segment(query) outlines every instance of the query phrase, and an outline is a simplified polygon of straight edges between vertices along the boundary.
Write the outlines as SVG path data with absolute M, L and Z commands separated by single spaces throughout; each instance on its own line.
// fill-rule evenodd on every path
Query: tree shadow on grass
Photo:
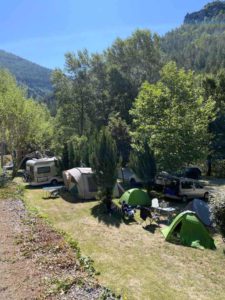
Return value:
M 111 213 L 108 213 L 106 207 L 104 203 L 98 202 L 91 210 L 91 214 L 96 218 L 97 218 L 99 223 L 103 223 L 108 226 L 114 226 L 119 228 L 122 222 L 124 221 L 121 213 L 119 209 L 115 208 L 114 207 Z

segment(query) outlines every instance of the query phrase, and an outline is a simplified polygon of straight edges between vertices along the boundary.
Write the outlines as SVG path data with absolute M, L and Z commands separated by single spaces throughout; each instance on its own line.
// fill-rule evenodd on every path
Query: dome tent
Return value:
M 187 206 L 186 205 L 185 210 L 187 210 L 195 212 L 198 217 L 202 222 L 204 225 L 209 226 L 210 226 L 212 222 L 211 223 L 210 217 L 210 213 L 208 204 L 204 201 L 199 199 L 194 199 L 193 201 L 189 202 Z
M 128 205 L 132 206 L 136 206 L 138 205 L 142 206 L 147 205 L 151 205 L 151 201 L 147 193 L 140 189 L 135 188 L 127 191 L 122 195 L 119 202 L 122 204 L 124 200 Z
M 209 234 L 206 228 L 198 218 L 194 212 L 189 211 L 185 211 L 176 216 L 176 217 L 170 225 L 162 229 L 162 233 L 167 241 L 171 241 L 174 239 L 178 239 L 184 245 L 202 249 L 202 248 L 215 249 L 214 241 Z

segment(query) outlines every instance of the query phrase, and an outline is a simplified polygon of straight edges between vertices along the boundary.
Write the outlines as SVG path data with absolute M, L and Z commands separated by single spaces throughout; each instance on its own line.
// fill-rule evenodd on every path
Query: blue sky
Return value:
M 162 35 L 168 31 L 182 24 L 184 17 L 187 12 L 192 12 L 201 9 L 204 5 L 211 1 L 195 0 L 114 0 L 10 0 L 5 1 L 1 0 L 0 19 L 0 48 L 30 60 L 41 65 L 51 68 L 59 67 L 63 67 L 64 61 L 64 54 L 69 51 L 75 51 L 86 48 L 91 52 L 100 52 L 110 46 L 117 37 L 126 38 L 136 29 L 149 29 Z

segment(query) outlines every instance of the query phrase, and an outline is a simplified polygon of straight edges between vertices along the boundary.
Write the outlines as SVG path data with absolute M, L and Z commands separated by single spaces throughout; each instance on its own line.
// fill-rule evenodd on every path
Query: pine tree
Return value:
M 69 158 L 68 149 L 68 145 L 66 142 L 63 146 L 62 161 L 62 169 L 65 170 L 69 169 Z

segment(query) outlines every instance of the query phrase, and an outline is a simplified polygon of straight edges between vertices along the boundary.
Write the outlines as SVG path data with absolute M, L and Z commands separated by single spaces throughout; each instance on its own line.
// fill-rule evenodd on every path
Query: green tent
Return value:
M 166 227 L 161 230 L 164 236 L 167 241 L 180 241 L 184 245 L 202 249 L 205 248 L 212 249 L 216 249 L 214 242 L 206 228 L 198 218 L 195 213 L 189 211 L 185 211 L 176 216 L 176 217 L 170 225 L 170 226 Z
M 127 191 L 122 195 L 120 199 L 120 201 L 121 205 L 124 200 L 128 205 L 133 206 L 139 205 L 142 206 L 147 205 L 151 205 L 151 201 L 147 193 L 140 189 L 135 188 Z

